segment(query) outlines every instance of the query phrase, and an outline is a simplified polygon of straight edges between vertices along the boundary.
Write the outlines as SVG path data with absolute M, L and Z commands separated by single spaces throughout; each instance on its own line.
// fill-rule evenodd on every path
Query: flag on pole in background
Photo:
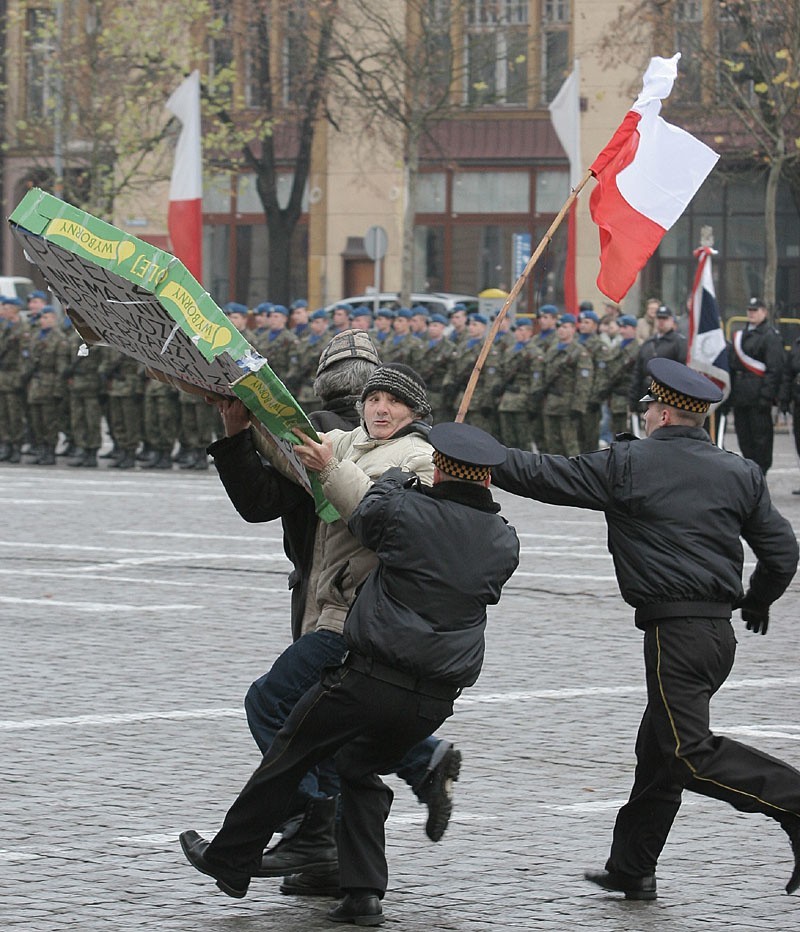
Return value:
M 195 69 L 169 97 L 166 106 L 183 124 L 177 143 L 169 193 L 168 228 L 173 253 L 187 268 L 198 281 L 202 281 L 202 175 L 201 142 L 200 79 L 199 71 Z
M 642 92 L 608 144 L 589 169 L 599 182 L 590 197 L 591 216 L 600 229 L 600 273 L 596 281 L 600 290 L 617 303 L 622 299 L 665 234 L 678 219 L 719 158 L 717 153 L 682 129 L 668 123 L 660 116 L 662 101 L 669 96 L 676 78 L 679 52 L 670 59 L 652 58 L 644 76 Z
M 569 160 L 570 170 L 570 188 L 574 189 L 582 178 L 581 161 L 580 112 L 580 78 L 579 61 L 576 59 L 571 73 L 564 82 L 549 107 L 552 123 L 557 136 Z M 576 315 L 578 306 L 576 275 L 576 205 L 574 201 L 568 213 L 566 262 L 564 276 L 564 306 L 566 311 Z
M 712 248 L 705 246 L 693 251 L 698 260 L 690 301 L 687 365 L 711 378 L 723 391 L 723 401 L 730 393 L 730 373 L 727 347 L 715 294 L 711 265 L 711 256 L 718 254 Z

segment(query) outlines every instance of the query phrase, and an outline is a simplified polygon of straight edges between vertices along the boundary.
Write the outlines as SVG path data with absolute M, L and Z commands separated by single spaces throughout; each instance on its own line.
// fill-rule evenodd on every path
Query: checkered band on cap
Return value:
M 436 467 L 447 474 L 459 479 L 477 481 L 482 481 L 489 477 L 490 473 L 490 467 L 464 463 L 450 458 L 438 451 L 434 451 L 433 456 L 433 462 Z
M 677 391 L 651 378 L 649 393 L 657 402 L 673 407 L 696 413 L 707 413 L 710 407 L 710 402 L 692 397 Z

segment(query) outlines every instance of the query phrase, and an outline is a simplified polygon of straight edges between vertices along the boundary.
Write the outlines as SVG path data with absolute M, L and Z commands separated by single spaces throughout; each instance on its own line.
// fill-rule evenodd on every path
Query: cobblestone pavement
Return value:
M 0 747 L 0 930 L 211 930 L 215 932 L 296 932 L 331 928 L 324 916 L 332 901 L 282 897 L 274 880 L 255 880 L 246 900 L 232 901 L 186 864 L 176 838 L 187 827 L 210 835 L 258 759 L 241 710 L 243 693 L 289 640 L 286 566 L 277 525 L 248 526 L 232 510 L 214 473 L 146 473 L 6 466 L 0 468 L 3 529 L 0 535 Z M 384 906 L 388 926 L 411 930 L 607 930 L 615 932 L 789 929 L 797 926 L 800 898 L 783 894 L 792 864 L 787 838 L 773 823 L 688 794 L 659 867 L 659 901 L 636 904 L 596 891 L 582 880 L 582 869 L 604 864 L 616 809 L 626 797 L 632 776 L 634 739 L 644 695 L 639 633 L 616 588 L 601 515 L 529 503 L 497 493 L 524 546 L 522 564 L 490 618 L 486 670 L 443 729 L 465 755 L 453 822 L 439 845 L 424 837 L 424 811 L 399 782 L 387 831 L 391 878 Z M 732 677 L 714 704 L 714 726 L 800 765 L 797 581 L 776 608 L 767 638 L 750 635 L 736 616 L 741 650 Z M 778 507 L 800 527 L 800 475 L 790 440 L 784 433 L 776 438 L 776 465 L 768 480 Z

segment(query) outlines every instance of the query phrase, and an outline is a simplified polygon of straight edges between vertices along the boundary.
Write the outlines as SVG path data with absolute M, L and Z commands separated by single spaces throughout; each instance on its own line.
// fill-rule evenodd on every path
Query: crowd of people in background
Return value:
M 133 359 L 107 346 L 86 347 L 66 315 L 58 314 L 43 291 L 33 291 L 25 306 L 19 298 L 0 297 L 0 463 L 55 464 L 59 456 L 71 467 L 96 467 L 100 457 L 116 468 L 208 470 L 207 447 L 223 433 L 216 408 L 199 395 L 178 390 Z M 590 301 L 582 302 L 576 315 L 546 303 L 534 314 L 505 317 L 495 336 L 465 418 L 511 447 L 572 456 L 607 446 L 617 434 L 633 429 L 648 382 L 647 363 L 656 356 L 686 362 L 688 339 L 675 313 L 658 298 L 649 298 L 638 319 L 607 303 L 599 315 Z M 435 423 L 454 419 L 492 320 L 457 303 L 446 316 L 421 306 L 372 308 L 345 304 L 312 311 L 303 298 L 287 306 L 266 301 L 251 308 L 233 301 L 223 306 L 224 313 L 285 384 L 308 414 L 321 406 L 312 388 L 320 354 L 334 335 L 348 329 L 368 331 L 384 363 L 401 362 L 420 372 L 427 386 Z M 800 339 L 787 353 L 762 301 L 753 297 L 747 309 L 748 325 L 729 346 L 733 386 L 727 409 L 732 410 L 741 451 L 767 471 L 772 457 L 773 406 L 789 412 L 800 400 Z

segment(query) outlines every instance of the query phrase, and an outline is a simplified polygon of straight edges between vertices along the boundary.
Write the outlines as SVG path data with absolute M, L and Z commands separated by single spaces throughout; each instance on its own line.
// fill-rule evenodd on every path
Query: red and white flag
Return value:
M 717 153 L 682 129 L 666 122 L 660 115 L 662 102 L 670 93 L 677 75 L 678 53 L 670 59 L 652 58 L 644 76 L 642 92 L 608 144 L 589 169 L 599 182 L 590 197 L 591 216 L 600 229 L 600 273 L 596 281 L 600 290 L 617 303 L 622 299 L 665 234 L 679 218 L 719 158 Z
M 169 97 L 166 106 L 183 124 L 177 143 L 169 193 L 168 227 L 173 253 L 187 268 L 198 281 L 202 281 L 202 175 L 201 142 L 200 77 L 199 71 L 195 69 Z
M 555 132 L 569 160 L 570 170 L 570 187 L 575 190 L 583 174 L 581 167 L 580 102 L 580 75 L 579 62 L 576 58 L 571 72 L 548 107 Z M 577 314 L 578 306 L 576 275 L 576 202 L 573 201 L 568 216 L 568 232 L 566 261 L 564 275 L 564 307 L 567 312 Z

